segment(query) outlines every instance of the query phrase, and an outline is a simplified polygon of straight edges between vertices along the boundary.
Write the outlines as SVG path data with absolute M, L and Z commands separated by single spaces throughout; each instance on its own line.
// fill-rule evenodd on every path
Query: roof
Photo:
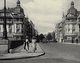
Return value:
M 73 14 L 77 16 L 78 12 L 76 8 L 74 6 L 74 2 L 72 0 L 71 5 L 72 6 L 68 9 L 67 14 Z
M 11 8 L 6 8 L 6 13 L 12 13 L 10 14 L 14 13 L 14 17 L 15 17 L 19 18 L 20 16 L 20 18 L 25 16 L 24 13 L 24 12 L 23 8 L 19 5 L 15 6 L 17 7 Z M 4 13 L 4 9 L 2 9 L 1 8 L 0 13 Z
M 2 9 L 1 8 L 0 13 L 4 13 L 4 9 Z M 6 9 L 6 12 L 10 12 L 10 10 Z

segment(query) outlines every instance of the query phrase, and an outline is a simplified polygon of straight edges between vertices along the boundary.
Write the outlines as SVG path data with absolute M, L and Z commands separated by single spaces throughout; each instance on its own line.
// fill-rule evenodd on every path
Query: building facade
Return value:
M 17 0 L 16 7 L 12 8 L 6 8 L 6 21 L 7 35 L 8 39 L 13 40 L 20 40 L 24 38 L 24 27 L 23 29 L 25 21 L 28 21 L 26 22 L 27 24 L 26 25 L 30 23 L 29 21 L 25 16 L 24 11 L 20 4 L 20 2 L 21 1 Z M 0 12 L 0 39 L 4 38 L 3 37 L 3 31 L 4 17 L 4 9 L 1 9 Z M 27 28 L 29 26 L 26 26 L 25 29 L 30 30 L 28 29 L 31 27 Z M 32 26 L 32 24 L 29 25 Z M 27 31 L 26 33 L 28 33 Z
M 72 42 L 73 41 L 74 43 L 77 37 L 79 41 L 80 37 L 80 33 L 79 35 L 80 31 L 80 11 L 77 10 L 74 6 L 74 2 L 72 0 L 71 5 L 71 6 L 68 10 L 66 15 L 63 14 L 62 20 L 58 25 L 57 23 L 56 28 L 57 32 L 55 33 L 58 34 L 54 36 L 57 36 L 58 41 L 61 42 Z M 60 24 L 61 24 L 61 25 L 60 26 Z M 59 36 L 58 37 L 58 35 L 59 35 Z

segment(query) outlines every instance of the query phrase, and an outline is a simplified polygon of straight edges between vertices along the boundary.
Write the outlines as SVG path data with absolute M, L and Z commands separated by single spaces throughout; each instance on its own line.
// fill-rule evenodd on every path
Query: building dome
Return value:
M 74 2 L 72 0 L 71 5 L 74 5 Z
M 76 14 L 78 13 L 77 9 L 73 8 L 70 8 L 67 13 L 68 14 L 78 15 Z
M 15 9 L 18 9 L 18 13 L 19 11 L 22 12 L 23 12 L 23 9 L 20 5 L 20 0 L 17 0 L 17 5 Z
M 20 1 L 18 0 L 17 3 L 18 4 L 20 4 Z
M 20 5 L 20 0 L 17 0 L 17 5 L 14 9 L 14 13 L 15 15 L 24 16 L 24 11 L 22 7 Z
M 67 11 L 67 14 L 71 14 L 76 16 L 78 12 L 77 9 L 74 8 L 74 2 L 72 0 L 71 5 L 70 9 Z

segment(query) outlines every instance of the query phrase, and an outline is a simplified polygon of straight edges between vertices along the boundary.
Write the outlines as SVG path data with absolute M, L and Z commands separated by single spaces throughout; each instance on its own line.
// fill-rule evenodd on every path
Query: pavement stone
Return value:
M 27 58 L 37 57 L 45 54 L 45 53 L 39 45 L 37 42 L 37 50 L 34 52 L 32 52 L 32 50 L 31 43 L 29 44 L 30 46 L 29 51 L 24 50 L 24 45 L 22 45 L 14 50 L 14 52 L 6 54 L 1 54 L 0 56 L 0 60 L 7 60 L 14 59 Z

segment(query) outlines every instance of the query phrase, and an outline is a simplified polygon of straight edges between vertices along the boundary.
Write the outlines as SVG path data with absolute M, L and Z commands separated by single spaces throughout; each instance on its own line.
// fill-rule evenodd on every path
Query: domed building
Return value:
M 17 0 L 16 5 L 14 8 L 6 8 L 6 21 L 7 35 L 8 39 L 13 40 L 22 40 L 24 38 L 23 35 L 24 37 L 23 33 L 23 29 L 24 19 L 26 18 L 24 12 L 23 8 L 21 7 L 20 2 L 21 1 Z M 3 37 L 3 30 L 4 16 L 4 9 L 1 9 L 0 12 L 0 39 L 4 38 Z
M 62 18 L 63 19 L 62 22 L 59 23 L 62 23 L 62 27 L 59 28 L 58 26 L 58 29 L 61 29 L 61 31 L 56 32 L 59 33 L 58 35 L 64 34 L 62 35 L 62 38 L 61 37 L 57 37 L 57 39 L 60 39 L 60 41 L 62 42 L 61 40 L 63 40 L 63 42 L 72 42 L 73 41 L 73 42 L 76 42 L 75 40 L 76 40 L 77 37 L 78 37 L 78 39 L 80 39 L 80 34 L 79 34 L 80 33 L 80 11 L 79 11 L 74 7 L 74 2 L 72 0 L 70 8 L 68 10 L 66 15 L 63 15 L 63 18 Z M 60 33 L 62 33 L 60 34 Z M 61 38 L 61 39 L 60 38 Z
M 70 14 L 75 16 L 75 18 L 78 14 L 78 11 L 77 10 L 74 6 L 74 2 L 72 0 L 70 9 L 68 9 L 67 14 Z
M 31 42 L 32 36 L 37 36 L 38 35 L 38 31 L 36 30 L 33 22 L 31 20 L 31 23 L 28 19 L 28 17 L 25 17 L 24 10 L 21 6 L 20 4 L 20 0 L 17 0 L 16 5 L 14 8 L 6 8 L 6 7 L 5 5 L 4 9 L 0 9 L 0 46 L 1 44 L 0 49 L 0 53 L 2 54 L 3 52 L 3 54 L 8 52 L 9 54 L 10 50 L 14 50 L 13 49 L 18 47 L 22 45 L 23 43 L 24 45 L 24 41 L 26 38 L 27 35 L 30 43 L 30 40 Z M 4 38 L 7 39 L 9 40 L 4 40 Z

